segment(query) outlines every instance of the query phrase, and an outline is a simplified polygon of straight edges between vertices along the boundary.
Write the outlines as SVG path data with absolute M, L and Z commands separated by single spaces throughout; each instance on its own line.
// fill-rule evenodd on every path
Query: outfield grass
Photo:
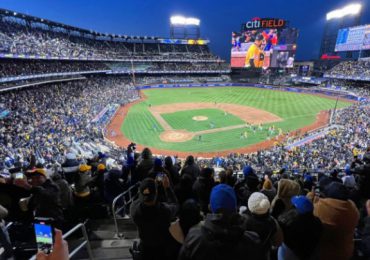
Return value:
M 184 129 L 193 132 L 211 129 L 211 124 L 213 124 L 215 128 L 219 128 L 236 125 L 241 125 L 246 123 L 238 117 L 231 114 L 225 115 L 223 110 L 215 109 L 197 109 L 199 110 L 194 110 L 180 111 L 172 113 L 161 114 L 162 116 L 173 129 Z M 205 116 L 209 118 L 204 121 L 196 121 L 192 119 L 195 116 Z
M 240 139 L 241 129 L 231 130 L 203 135 L 202 142 L 198 142 L 196 137 L 192 140 L 182 143 L 167 143 L 160 140 L 159 135 L 163 130 L 152 115 L 148 110 L 149 103 L 154 106 L 165 104 L 191 102 L 207 102 L 228 103 L 249 106 L 268 111 L 282 118 L 283 121 L 275 123 L 276 128 L 281 128 L 284 132 L 294 130 L 310 124 L 315 121 L 317 113 L 323 110 L 334 108 L 336 100 L 306 94 L 251 88 L 234 88 L 227 87 L 223 88 L 197 88 L 157 89 L 145 90 L 144 93 L 148 99 L 144 102 L 139 103 L 133 106 L 129 111 L 124 122 L 120 128 L 128 138 L 140 144 L 161 149 L 190 152 L 204 152 L 219 151 L 243 147 L 266 140 L 267 136 L 267 131 L 257 131 L 255 135 L 248 129 L 248 138 L 244 140 Z M 338 101 L 338 108 L 345 107 L 351 105 L 349 102 Z M 180 127 L 192 131 L 199 131 L 188 127 Z M 266 128 L 273 124 L 267 124 L 263 126 Z M 173 119 L 170 124 L 175 124 Z

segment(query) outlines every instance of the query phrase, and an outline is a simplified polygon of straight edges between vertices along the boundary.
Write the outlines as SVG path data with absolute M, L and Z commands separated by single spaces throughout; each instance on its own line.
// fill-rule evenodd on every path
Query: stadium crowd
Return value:
M 30 75 L 50 73 L 71 72 L 93 71 L 100 70 L 108 70 L 109 68 L 104 63 L 94 62 L 89 62 L 81 61 L 83 62 L 73 61 L 54 61 L 50 60 L 46 61 L 42 60 L 28 60 L 6 59 L 2 59 L 0 62 L 0 78 L 20 76 L 26 76 Z
M 145 43 L 141 40 L 137 39 L 133 42 L 129 42 L 123 41 L 108 35 L 97 37 L 85 37 L 86 32 L 80 33 L 79 28 L 75 28 L 76 31 L 70 33 L 64 29 L 60 28 L 53 29 L 52 27 L 42 26 L 42 23 L 36 23 L 21 21 L 10 17 L 6 17 L 0 20 L 0 53 L 4 54 L 23 55 L 35 55 L 45 57 L 63 58 L 84 59 L 122 59 L 126 58 L 135 59 L 157 59 L 161 60 L 172 59 L 193 59 L 220 60 L 210 52 L 207 45 L 196 45 L 192 46 L 156 43 L 151 42 Z
M 133 259 L 236 259 L 349 259 L 354 254 L 370 255 L 369 245 L 370 227 L 370 182 L 369 103 L 365 101 L 338 111 L 334 119 L 334 128 L 323 137 L 290 150 L 278 144 L 273 148 L 248 155 L 232 154 L 224 158 L 203 159 L 190 156 L 184 161 L 172 156 L 154 156 L 148 148 L 138 153 L 134 145 L 130 145 L 125 152 L 104 152 L 99 144 L 107 145 L 102 139 L 101 129 L 115 110 L 114 104 L 122 105 L 138 98 L 138 93 L 128 81 L 114 77 L 93 77 L 85 80 L 50 85 L 4 93 L 0 97 L 0 108 L 9 112 L 0 118 L 0 156 L 2 172 L 0 176 L 1 194 L 1 219 L 20 221 L 25 234 L 34 217 L 52 217 L 55 221 L 55 226 L 65 230 L 73 223 L 104 213 L 101 205 L 110 205 L 115 197 L 136 183 L 140 184 L 139 197 L 127 210 L 138 227 L 140 242 L 132 247 Z M 9 240 L 0 235 L 2 244 L 9 256 L 13 254 Z M 369 99 L 369 90 L 359 89 L 361 93 Z M 361 242 L 354 246 L 355 235 L 361 237 Z M 242 178 L 237 178 L 234 173 L 242 170 Z M 86 157 L 86 149 L 94 151 Z
M 363 77 L 363 78 L 370 77 L 370 61 L 368 60 L 359 60 L 357 61 L 346 61 L 342 62 L 335 66 L 330 70 L 325 73 L 326 78 L 327 77 L 331 77 L 341 76 L 355 79 Z
M 59 83 L 23 90 L 7 92 L 0 95 L 0 108 L 10 113 L 0 118 L 1 125 L 0 132 L 0 156 L 3 162 L 9 160 L 22 161 L 24 156 L 28 156 L 31 151 L 35 151 L 39 158 L 49 160 L 55 160 L 64 154 L 64 147 L 66 143 L 70 144 L 79 141 L 98 141 L 101 136 L 100 130 L 115 111 L 115 106 L 122 105 L 138 98 L 138 92 L 126 81 L 120 78 L 108 77 L 98 77 L 89 79 L 65 83 Z M 96 118 L 104 108 L 108 108 L 102 117 Z

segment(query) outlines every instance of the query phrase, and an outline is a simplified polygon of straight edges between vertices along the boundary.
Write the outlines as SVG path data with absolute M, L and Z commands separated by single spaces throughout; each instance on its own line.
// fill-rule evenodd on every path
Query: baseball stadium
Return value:
M 365 1 L 276 1 L 258 2 L 223 3 L 219 1 L 137 1 L 91 0 L 35 1 L 5 0 L 0 2 L 0 259 L 65 260 L 72 259 L 131 260 L 370 260 L 370 5 Z
M 141 99 L 137 102 L 121 108 L 108 126 L 109 139 L 116 144 L 125 147 L 132 142 L 136 143 L 141 147 L 149 147 L 157 153 L 175 153 L 179 155 L 185 155 L 189 153 L 209 158 L 218 155 L 226 155 L 232 151 L 243 153 L 254 152 L 262 148 L 270 147 L 287 135 L 301 134 L 327 126 L 329 122 L 330 112 L 337 105 L 338 109 L 350 106 L 352 102 L 344 99 L 338 102 L 329 96 L 290 92 L 277 89 L 276 90 L 237 85 L 228 87 L 192 87 L 149 89 L 141 90 Z

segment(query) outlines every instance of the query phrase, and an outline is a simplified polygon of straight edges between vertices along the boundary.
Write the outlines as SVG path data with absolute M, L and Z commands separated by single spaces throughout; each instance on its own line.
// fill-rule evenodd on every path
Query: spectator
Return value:
M 164 175 L 163 186 L 166 190 L 167 199 L 167 203 L 157 201 L 157 186 L 156 181 L 150 178 L 144 179 L 139 188 L 139 198 L 132 203 L 130 212 L 132 218 L 138 229 L 140 241 L 139 248 L 141 252 L 141 256 L 143 260 L 153 259 L 169 259 L 171 253 L 168 244 L 171 238 L 169 230 L 171 223 L 175 216 L 177 209 L 177 202 L 169 183 L 168 177 Z
M 184 242 L 179 255 L 179 260 L 184 260 L 188 259 L 197 260 L 203 259 L 216 260 L 231 259 L 235 260 L 244 259 L 256 259 L 257 255 L 261 253 L 256 247 L 259 240 L 258 235 L 253 232 L 246 232 L 243 222 L 243 218 L 236 213 L 237 202 L 235 192 L 230 186 L 223 184 L 219 184 L 212 189 L 210 203 L 212 214 L 208 214 L 205 220 L 204 224 L 191 228 Z
M 370 200 L 367 200 L 366 205 L 366 216 L 364 220 L 364 227 L 362 231 L 362 238 L 361 245 L 362 253 L 365 255 L 363 256 L 369 258 L 370 256 Z
M 74 181 L 74 177 L 78 172 L 80 163 L 77 161 L 76 156 L 74 153 L 68 153 L 67 152 L 65 161 L 62 165 L 62 167 L 64 174 L 65 179 L 67 180 L 69 184 L 72 184 Z
M 295 260 L 318 259 L 319 255 L 319 243 L 322 233 L 322 225 L 320 220 L 313 215 L 313 204 L 306 196 L 294 196 L 291 201 L 294 207 L 281 215 L 278 220 L 281 225 L 284 235 L 284 243 L 279 247 L 278 256 L 278 260 Z
M 272 184 L 271 180 L 269 178 L 265 178 L 262 188 L 261 193 L 262 193 L 268 197 L 270 203 L 272 202 L 276 195 L 276 191 Z
M 214 172 L 213 168 L 203 168 L 200 173 L 200 176 L 198 177 L 193 185 L 193 190 L 199 202 L 201 210 L 204 214 L 208 214 L 209 210 L 208 208 L 211 191 L 215 184 L 214 179 Z
M 277 218 L 283 213 L 293 208 L 293 206 L 291 202 L 291 198 L 294 196 L 298 195 L 300 191 L 300 187 L 299 184 L 294 181 L 285 179 L 281 179 L 278 183 L 278 187 L 277 194 L 276 196 L 272 202 L 271 209 L 271 213 L 273 217 Z
M 283 234 L 277 221 L 272 217 L 271 217 L 269 212 L 270 208 L 270 203 L 267 197 L 263 193 L 255 192 L 251 194 L 248 200 L 248 209 L 245 215 L 246 217 L 246 225 L 249 230 L 255 232 L 259 235 L 261 242 L 262 252 L 257 259 L 270 259 L 270 255 L 272 246 L 276 247 L 280 246 L 283 240 Z
M 169 174 L 169 178 L 172 185 L 174 186 L 178 184 L 180 180 L 179 172 L 177 168 L 174 165 L 172 157 L 168 156 L 166 156 L 164 161 L 165 165 L 165 169 Z
M 182 245 L 190 229 L 194 226 L 199 224 L 202 218 L 199 205 L 194 199 L 189 199 L 182 204 L 179 213 L 178 219 L 174 222 L 172 222 L 169 231 L 171 235 L 171 241 L 169 245 L 172 257 L 169 258 L 176 259 L 179 254 Z
M 140 181 L 146 178 L 147 178 L 148 175 L 150 170 L 151 170 L 154 165 L 154 161 L 152 157 L 152 153 L 150 149 L 148 148 L 144 148 L 141 154 L 141 159 L 138 164 L 136 171 L 135 169 L 135 173 L 138 177 L 138 181 L 139 179 Z
M 193 190 L 193 181 L 191 176 L 186 174 L 180 177 L 180 181 L 178 185 L 176 185 L 174 189 L 175 193 L 180 205 L 182 205 L 186 200 L 191 199 L 197 199 L 195 194 Z
M 350 259 L 353 254 L 354 246 L 353 240 L 355 229 L 359 220 L 359 213 L 354 203 L 348 199 L 348 192 L 344 185 L 337 182 L 333 182 L 326 187 L 324 192 L 327 198 L 318 198 L 314 204 L 314 215 L 320 219 L 324 228 L 322 238 L 320 242 L 320 259 Z
M 60 200 L 60 192 L 58 188 L 51 180 L 47 178 L 45 169 L 41 168 L 36 168 L 27 172 L 27 176 L 30 180 L 24 179 L 15 179 L 13 184 L 24 189 L 29 190 L 32 196 L 28 199 L 27 207 L 29 211 L 34 211 L 34 217 L 48 218 L 52 218 L 55 222 L 55 226 L 61 226 L 63 219 L 63 215 L 62 208 Z
M 199 175 L 200 174 L 200 170 L 199 166 L 195 163 L 194 157 L 191 155 L 189 155 L 186 159 L 185 163 L 181 171 L 181 175 L 188 175 L 192 178 L 192 182 L 194 182 Z

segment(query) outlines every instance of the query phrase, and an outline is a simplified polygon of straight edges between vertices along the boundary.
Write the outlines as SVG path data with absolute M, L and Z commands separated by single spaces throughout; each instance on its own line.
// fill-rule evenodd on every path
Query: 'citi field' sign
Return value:
M 266 29 L 280 29 L 284 28 L 287 24 L 287 21 L 282 19 L 274 18 L 260 18 L 256 17 L 258 18 L 253 18 L 252 20 L 242 24 L 242 29 L 243 31 L 247 30 Z

